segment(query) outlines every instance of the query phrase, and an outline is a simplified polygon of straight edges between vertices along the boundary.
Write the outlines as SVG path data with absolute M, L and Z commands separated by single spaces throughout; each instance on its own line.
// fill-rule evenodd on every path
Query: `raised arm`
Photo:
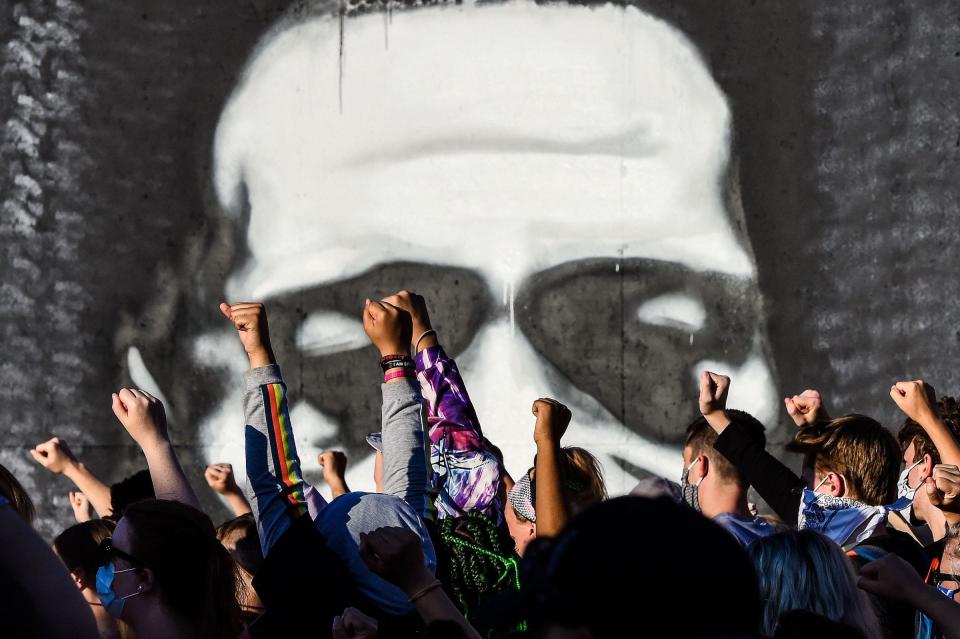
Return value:
M 112 395 L 112 405 L 114 413 L 131 437 L 140 447 L 145 455 L 157 498 L 178 501 L 201 510 L 196 496 L 184 474 L 168 435 L 164 409 L 161 402 L 145 391 L 125 388 Z
M 561 446 L 561 439 L 571 419 L 571 411 L 565 406 L 553 399 L 541 398 L 534 402 L 532 411 L 536 419 L 534 438 L 537 450 L 535 468 L 536 485 L 535 490 L 537 537 L 555 537 L 564 529 L 569 517 L 569 506 L 564 498 L 562 465 L 563 453 Z
M 245 417 L 246 496 L 256 520 L 264 556 L 297 519 L 308 513 L 313 517 L 325 504 L 318 492 L 303 480 L 288 408 L 287 391 L 271 347 L 266 309 L 262 303 L 242 303 L 233 305 L 221 304 L 220 309 L 224 316 L 232 322 L 247 355 L 250 367 L 246 374 L 244 403 Z
M 207 466 L 204 473 L 204 477 L 212 490 L 224 498 L 235 517 L 251 512 L 250 506 L 238 485 L 233 474 L 233 466 L 228 463 L 215 463 Z
M 112 514 L 110 489 L 83 464 L 77 459 L 68 446 L 67 442 L 56 436 L 46 442 L 37 445 L 30 453 L 35 461 L 51 472 L 64 475 L 74 483 L 80 492 L 84 494 L 99 516 L 103 517 Z
M 422 395 L 427 402 L 431 461 L 440 491 L 439 507 L 447 516 L 459 516 L 474 510 L 495 518 L 499 517 L 500 507 L 497 500 L 503 471 L 497 457 L 485 447 L 479 420 L 455 361 L 445 352 L 432 325 L 425 300 L 422 296 L 404 290 L 384 300 L 410 313 L 412 322 L 412 344 L 415 350 L 414 359 Z
M 705 371 L 701 374 L 699 401 L 700 410 L 710 426 L 719 434 L 714 446 L 747 480 L 778 515 L 789 525 L 796 525 L 804 485 L 803 480 L 766 450 L 764 438 L 757 436 L 734 416 L 726 411 L 726 402 L 730 384 L 729 377 Z
M 890 395 L 901 411 L 920 425 L 931 439 L 940 456 L 942 463 L 950 465 L 960 465 L 960 445 L 953 436 L 949 429 L 940 418 L 938 413 L 935 390 L 928 384 L 921 380 L 898 382 L 891 387 Z
M 435 515 L 432 497 L 429 490 L 429 466 L 426 435 L 426 406 L 414 377 L 412 361 L 409 356 L 412 325 L 409 313 L 387 302 L 367 300 L 363 312 L 363 327 L 371 342 L 380 352 L 385 368 L 382 388 L 383 492 L 403 498 L 423 519 L 433 519 Z

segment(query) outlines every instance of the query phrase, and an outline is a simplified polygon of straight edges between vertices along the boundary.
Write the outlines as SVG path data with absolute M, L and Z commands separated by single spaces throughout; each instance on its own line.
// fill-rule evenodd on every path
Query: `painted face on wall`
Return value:
M 458 361 L 487 436 L 503 449 L 508 470 L 528 468 L 533 454 L 531 404 L 536 397 L 555 396 L 575 412 L 565 443 L 587 447 L 603 461 L 611 493 L 627 491 L 643 471 L 674 477 L 680 439 L 696 408 L 696 374 L 706 366 L 735 376 L 730 404 L 769 420 L 775 407 L 753 260 L 734 224 L 738 199 L 727 187 L 731 117 L 726 101 L 693 46 L 676 29 L 633 8 L 507 4 L 478 7 L 438 7 L 346 18 L 342 34 L 337 18 L 316 17 L 280 30 L 263 42 L 221 116 L 214 151 L 216 192 L 221 206 L 231 215 L 249 214 L 246 258 L 226 283 L 226 298 L 267 302 L 276 350 L 296 403 L 292 414 L 305 467 L 315 466 L 315 452 L 337 443 L 363 453 L 362 436 L 379 428 L 377 369 L 358 320 L 363 298 L 407 288 L 425 295 L 445 346 Z M 202 426 L 211 458 L 243 463 L 235 425 L 240 419 L 239 388 Z M 200 364 L 243 363 L 234 335 L 226 328 L 199 338 L 192 349 Z M 372 458 L 354 460 L 349 483 L 371 484 Z

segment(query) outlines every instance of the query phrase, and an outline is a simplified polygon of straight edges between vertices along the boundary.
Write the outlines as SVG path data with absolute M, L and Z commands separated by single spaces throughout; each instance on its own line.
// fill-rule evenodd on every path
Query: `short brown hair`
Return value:
M 700 416 L 689 425 L 686 431 L 684 447 L 689 447 L 695 457 L 705 453 L 711 464 L 711 471 L 716 472 L 721 479 L 728 483 L 736 483 L 742 488 L 746 489 L 750 485 L 742 475 L 715 447 L 718 436 L 704 417 Z M 755 436 L 765 440 L 765 434 L 763 425 L 751 415 L 742 411 L 729 409 L 725 412 L 731 415 L 743 426 L 754 432 Z
M 915 450 L 913 462 L 920 460 L 929 453 L 934 465 L 942 462 L 938 451 L 926 431 L 913 419 L 907 418 L 896 436 L 900 447 L 901 455 L 905 453 L 912 442 Z M 939 415 L 957 441 L 960 441 L 960 407 L 955 399 L 949 396 L 943 396 L 937 400 L 937 407 Z
M 900 463 L 897 442 L 893 435 L 875 420 L 867 416 L 853 414 L 803 428 L 797 432 L 794 441 L 788 446 L 789 450 L 815 456 L 815 470 L 820 474 L 832 472 L 842 475 L 849 484 L 851 496 L 869 505 L 880 505 L 892 503 L 896 497 Z

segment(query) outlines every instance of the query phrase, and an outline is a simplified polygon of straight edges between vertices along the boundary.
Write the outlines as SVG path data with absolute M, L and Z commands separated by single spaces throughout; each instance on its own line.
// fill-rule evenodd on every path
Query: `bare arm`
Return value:
M 165 415 L 162 403 L 151 395 L 141 390 L 131 389 L 123 389 L 118 393 L 113 393 L 113 411 L 130 435 L 141 448 L 146 458 L 153 484 L 156 497 L 180 502 L 201 509 L 198 500 L 181 467 L 167 433 Z
M 87 498 L 100 516 L 106 516 L 112 513 L 110 488 L 99 479 L 83 464 L 76 457 L 72 452 L 66 442 L 58 437 L 54 437 L 49 440 L 36 446 L 30 452 L 34 460 L 48 470 L 56 474 L 62 474 L 72 481 L 76 486 Z
M 535 471 L 536 485 L 535 489 L 537 537 L 556 537 L 564 528 L 569 518 L 569 506 L 566 502 L 563 489 L 562 452 L 560 442 L 572 415 L 567 407 L 551 399 L 539 399 L 533 403 L 533 413 L 536 417 L 534 437 L 537 448 Z
M 251 512 L 251 507 L 236 482 L 231 464 L 225 463 L 209 464 L 205 470 L 204 476 L 208 484 L 213 490 L 224 498 L 236 518 Z
M 935 391 L 930 385 L 921 380 L 898 382 L 890 389 L 890 395 L 893 400 L 904 413 L 919 424 L 931 439 L 941 458 L 942 463 L 950 465 L 960 465 L 960 445 L 938 415 Z

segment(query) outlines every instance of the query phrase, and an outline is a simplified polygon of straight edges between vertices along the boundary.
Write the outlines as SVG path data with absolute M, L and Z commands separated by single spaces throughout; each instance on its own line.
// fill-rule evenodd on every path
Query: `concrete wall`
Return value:
M 377 428 L 376 364 L 353 324 L 363 298 L 409 287 L 428 296 L 447 347 L 459 359 L 488 434 L 505 443 L 512 471 L 529 464 L 529 402 L 547 393 L 571 404 L 577 415 L 571 438 L 599 452 L 616 490 L 649 471 L 680 473 L 676 442 L 694 409 L 692 373 L 704 363 L 734 371 L 737 404 L 770 417 L 771 437 L 780 443 L 789 432 L 776 403 L 783 394 L 819 386 L 835 411 L 866 411 L 893 427 L 900 421 L 886 394 L 895 378 L 924 376 L 943 392 L 955 392 L 956 201 L 960 124 L 957 106 L 960 12 L 949 2 L 643 2 L 612 32 L 603 12 L 515 5 L 375 16 L 349 15 L 341 26 L 322 6 L 264 0 L 248 3 L 12 2 L 0 9 L 0 152 L 2 336 L 7 356 L 0 368 L 0 462 L 15 471 L 36 497 L 47 536 L 68 523 L 67 480 L 49 476 L 29 459 L 28 448 L 56 433 L 109 482 L 144 464 L 109 411 L 109 392 L 132 382 L 164 393 L 175 441 L 194 480 L 207 460 L 241 462 L 229 430 L 239 417 L 237 355 L 215 307 L 227 295 L 267 298 L 303 438 L 303 457 L 334 443 L 351 452 L 356 485 L 369 475 L 362 435 Z M 288 246 L 292 270 L 262 275 Z M 549 38 L 548 22 L 569 39 Z M 517 100 L 517 87 L 527 87 L 531 100 Z

